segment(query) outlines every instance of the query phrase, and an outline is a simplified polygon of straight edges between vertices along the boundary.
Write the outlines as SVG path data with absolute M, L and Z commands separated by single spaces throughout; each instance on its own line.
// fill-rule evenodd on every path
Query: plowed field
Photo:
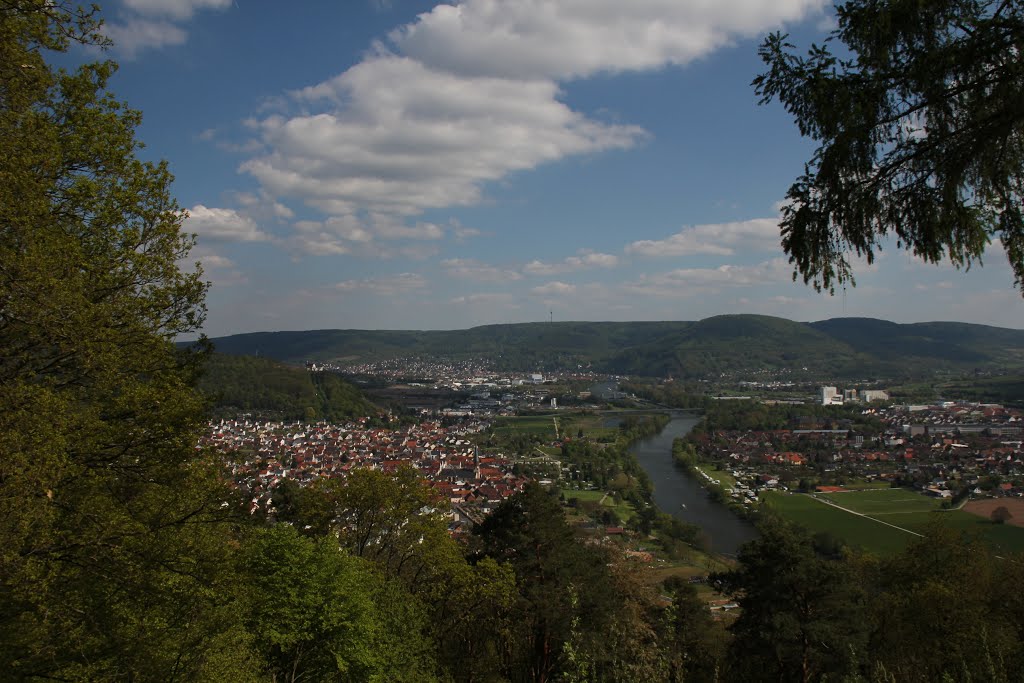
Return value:
M 1013 516 L 1005 524 L 1024 527 L 1024 498 L 1000 498 L 976 500 L 970 501 L 964 506 L 963 510 L 989 520 L 992 511 L 1001 506 L 1005 506 Z

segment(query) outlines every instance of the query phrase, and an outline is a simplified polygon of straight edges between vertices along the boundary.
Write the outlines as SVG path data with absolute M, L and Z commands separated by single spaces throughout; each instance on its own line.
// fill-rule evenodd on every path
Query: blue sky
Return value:
M 103 11 L 121 69 L 111 85 L 115 93 L 145 115 L 139 134 L 146 158 L 167 159 L 176 178 L 174 193 L 190 215 L 184 226 L 199 237 L 194 254 L 211 285 L 205 331 L 212 336 L 258 330 L 341 328 L 456 329 L 491 323 L 560 320 L 694 320 L 722 313 L 760 313 L 801 320 L 863 315 L 899 321 L 956 320 L 1024 328 L 1024 307 L 1001 249 L 993 248 L 983 267 L 963 274 L 945 265 L 922 265 L 894 247 L 856 270 L 857 287 L 832 297 L 793 281 L 777 235 L 778 204 L 812 150 L 779 106 L 758 106 L 750 82 L 761 69 L 756 48 L 766 31 L 784 29 L 802 46 L 822 37 L 832 24 L 831 4 L 817 0 L 473 0 L 447 5 L 411 0 L 365 0 L 284 2 L 239 0 L 110 0 Z

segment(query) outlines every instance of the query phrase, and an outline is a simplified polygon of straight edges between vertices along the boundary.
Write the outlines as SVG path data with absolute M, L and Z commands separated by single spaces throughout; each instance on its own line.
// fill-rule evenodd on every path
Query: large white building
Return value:
M 841 391 L 833 386 L 823 386 L 819 388 L 818 397 L 822 405 L 841 405 L 848 401 L 859 401 L 866 402 L 887 400 L 890 398 L 888 392 L 881 390 L 864 390 L 848 389 Z
M 889 400 L 890 397 L 887 391 L 881 390 L 859 390 L 858 395 L 859 399 L 864 402 L 881 401 Z

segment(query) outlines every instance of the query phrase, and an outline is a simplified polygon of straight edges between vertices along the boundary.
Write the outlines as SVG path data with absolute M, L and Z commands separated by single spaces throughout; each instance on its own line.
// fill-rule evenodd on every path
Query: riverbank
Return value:
M 740 518 L 725 504 L 710 497 L 697 476 L 675 466 L 672 455 L 673 444 L 684 436 L 702 419 L 691 413 L 673 412 L 673 418 L 659 434 L 634 445 L 633 450 L 639 463 L 653 484 L 653 501 L 662 510 L 684 523 L 699 526 L 710 551 L 728 558 L 735 556 L 740 546 L 757 536 L 756 530 L 745 520 Z
M 683 438 L 676 438 L 672 446 L 672 460 L 674 465 L 698 481 L 712 500 L 724 506 L 737 516 L 751 523 L 756 522 L 759 516 L 759 501 L 755 494 L 746 489 L 730 472 L 716 468 L 714 464 L 701 461 L 690 443 Z

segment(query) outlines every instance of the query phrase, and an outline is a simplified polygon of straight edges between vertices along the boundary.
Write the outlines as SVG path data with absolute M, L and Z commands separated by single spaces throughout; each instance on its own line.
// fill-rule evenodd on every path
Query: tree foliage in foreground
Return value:
M 869 556 L 839 555 L 801 529 L 771 519 L 762 529 L 762 537 L 742 548 L 737 568 L 716 577 L 725 591 L 735 595 L 742 611 L 730 629 L 734 635 L 723 680 L 766 681 L 930 682 L 1015 681 L 1024 669 L 1024 603 L 1018 589 L 1024 567 L 1021 556 L 997 558 L 981 542 L 937 523 L 903 553 L 883 561 Z
M 194 443 L 203 419 L 203 400 L 193 387 L 202 352 L 176 350 L 173 337 L 195 329 L 203 320 L 205 287 L 198 275 L 178 269 L 193 243 L 181 230 L 182 212 L 169 194 L 170 176 L 165 165 L 140 162 L 133 133 L 141 118 L 105 91 L 116 66 L 110 62 L 90 63 L 68 73 L 50 68 L 44 54 L 66 49 L 70 42 L 101 43 L 95 13 L 64 2 L 13 0 L 0 4 L 0 284 L 0 669 L 13 679 L 110 680 L 245 680 L 251 672 L 247 636 L 234 618 L 227 544 L 220 504 L 227 499 L 211 463 L 195 456 Z
M 783 34 L 772 34 L 759 51 L 768 69 L 753 82 L 763 103 L 778 100 L 795 119 L 801 134 L 820 143 L 802 174 L 789 189 L 782 219 L 782 244 L 798 274 L 821 290 L 852 281 L 851 254 L 872 261 L 886 235 L 893 234 L 900 245 L 929 263 L 947 259 L 960 268 L 980 260 L 991 239 L 1000 239 L 1020 287 L 1024 288 L 1024 65 L 1024 5 L 1015 0 L 849 0 L 837 6 L 838 25 L 824 45 L 815 45 L 801 57 Z

